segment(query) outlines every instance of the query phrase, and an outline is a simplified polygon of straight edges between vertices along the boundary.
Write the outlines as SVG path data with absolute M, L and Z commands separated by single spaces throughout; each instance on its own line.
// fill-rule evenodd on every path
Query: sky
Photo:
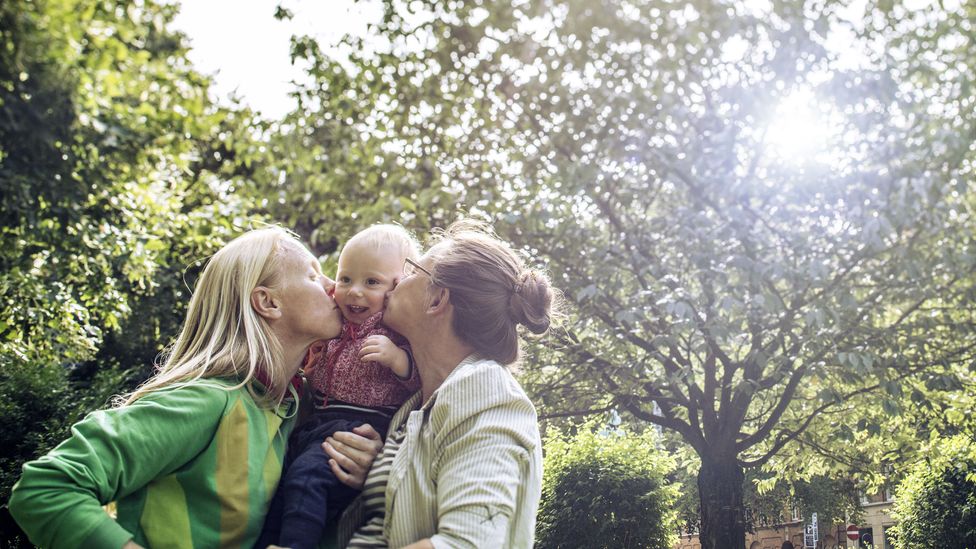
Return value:
M 212 92 L 217 100 L 226 104 L 232 94 L 267 119 L 280 119 L 296 107 L 289 95 L 293 82 L 307 79 L 303 67 L 292 65 L 289 56 L 289 39 L 294 34 L 313 35 L 326 52 L 346 33 L 366 35 L 368 22 L 381 18 L 381 5 L 375 0 L 174 0 L 182 6 L 173 26 L 187 34 L 191 49 L 188 56 L 199 71 L 215 78 Z M 832 129 L 826 125 L 830 118 L 821 103 L 810 91 L 801 89 L 776 109 L 769 135 L 783 158 L 804 158 L 814 156 L 814 149 L 828 141 Z M 839 53 L 838 60 L 851 67 L 866 60 L 852 45 L 854 38 L 853 31 L 839 27 L 827 43 Z M 862 19 L 870 0 L 852 0 L 846 8 L 848 18 L 854 24 Z M 275 20 L 274 13 L 279 5 L 291 11 L 295 17 L 284 21 Z M 769 0 L 741 0 L 758 11 L 770 9 Z M 933 0 L 910 0 L 905 4 L 923 6 Z M 959 0 L 945 0 L 950 4 Z
M 200 72 L 213 76 L 216 82 L 212 90 L 219 100 L 226 100 L 232 93 L 266 118 L 277 119 L 293 109 L 294 103 L 288 96 L 292 81 L 300 81 L 305 77 L 302 69 L 291 64 L 289 57 L 289 39 L 294 34 L 308 34 L 317 37 L 323 46 L 334 43 L 346 32 L 365 35 L 367 22 L 376 18 L 378 6 L 374 3 L 341 0 L 182 0 L 180 13 L 174 21 L 174 28 L 187 34 L 191 48 L 189 57 Z M 273 16 L 278 5 L 294 12 L 294 18 L 289 21 L 278 21 Z

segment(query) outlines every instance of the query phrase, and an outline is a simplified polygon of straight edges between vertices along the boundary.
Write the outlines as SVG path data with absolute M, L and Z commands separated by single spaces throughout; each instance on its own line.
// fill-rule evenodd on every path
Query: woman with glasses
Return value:
M 436 244 L 418 261 L 406 260 L 404 277 L 388 295 L 384 322 L 409 340 L 422 389 L 404 404 L 392 420 L 386 443 L 368 475 L 362 498 L 347 513 L 341 526 L 357 528 L 348 547 L 531 547 L 541 490 L 542 454 L 535 409 L 508 369 L 519 358 L 519 326 L 536 335 L 548 331 L 555 292 L 544 274 L 526 268 L 521 258 L 483 224 L 464 220 L 436 235 Z

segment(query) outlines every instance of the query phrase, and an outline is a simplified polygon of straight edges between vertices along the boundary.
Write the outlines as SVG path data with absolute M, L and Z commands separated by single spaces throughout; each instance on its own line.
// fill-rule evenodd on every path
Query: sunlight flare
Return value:
M 822 103 L 810 89 L 800 89 L 787 96 L 776 106 L 766 131 L 765 142 L 768 151 L 785 161 L 800 163 L 816 160 L 825 160 L 831 144 L 831 139 L 835 133 L 837 114 L 826 104 Z

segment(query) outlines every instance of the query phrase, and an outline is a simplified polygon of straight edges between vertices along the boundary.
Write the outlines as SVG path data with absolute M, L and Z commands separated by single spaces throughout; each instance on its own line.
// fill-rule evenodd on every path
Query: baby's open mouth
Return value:
M 351 313 L 355 314 L 359 314 L 367 311 L 369 307 L 361 306 L 348 305 L 347 308 Z

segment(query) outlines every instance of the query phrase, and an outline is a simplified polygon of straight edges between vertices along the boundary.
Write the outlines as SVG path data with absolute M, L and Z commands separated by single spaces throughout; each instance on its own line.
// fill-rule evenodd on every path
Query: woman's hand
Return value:
M 330 466 L 333 472 L 342 483 L 353 488 L 361 489 L 373 462 L 383 446 L 383 442 L 378 432 L 368 423 L 348 431 L 336 432 L 321 445 L 330 458 Z

